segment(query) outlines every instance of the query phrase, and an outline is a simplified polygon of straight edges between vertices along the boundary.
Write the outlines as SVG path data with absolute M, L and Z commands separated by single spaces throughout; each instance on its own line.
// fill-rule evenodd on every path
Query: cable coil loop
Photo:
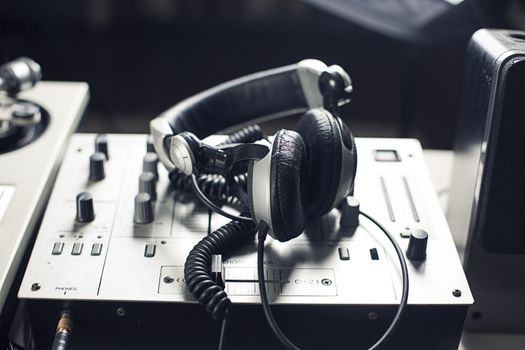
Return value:
M 226 180 L 222 175 L 216 174 L 199 174 L 197 177 L 197 182 L 201 190 L 211 201 L 220 206 L 225 205 L 236 207 L 241 207 L 239 199 L 232 195 L 232 191 Z M 218 145 L 222 146 L 235 143 L 252 143 L 265 137 L 258 125 L 250 125 L 230 135 L 226 140 Z M 193 193 L 191 182 L 191 177 L 177 170 L 173 170 L 169 175 L 170 180 L 175 191 L 183 193 Z M 241 173 L 234 176 L 236 182 L 240 185 L 242 189 L 246 190 L 247 186 L 247 173 Z
M 222 320 L 230 309 L 231 301 L 225 291 L 211 278 L 211 263 L 212 255 L 217 254 L 223 254 L 232 248 L 249 239 L 253 239 L 256 231 L 255 223 L 247 222 L 231 221 L 204 238 L 198 243 L 194 247 L 190 252 L 187 258 L 184 268 L 184 273 L 186 284 L 191 293 L 205 308 L 211 315 L 214 320 Z
M 218 146 L 222 146 L 230 144 L 241 143 L 252 143 L 258 140 L 265 138 L 265 134 L 262 131 L 259 125 L 254 124 L 243 128 L 233 134 L 229 135 L 228 139 L 218 145 Z

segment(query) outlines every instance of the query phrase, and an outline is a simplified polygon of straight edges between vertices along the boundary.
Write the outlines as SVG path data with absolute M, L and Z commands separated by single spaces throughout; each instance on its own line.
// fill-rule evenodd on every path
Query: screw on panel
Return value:
M 174 282 L 174 278 L 170 277 L 172 276 L 167 276 L 165 277 L 164 277 L 163 281 L 165 282 L 163 283 L 170 284 Z
M 31 287 L 31 290 L 34 291 L 38 291 L 41 287 L 40 283 L 33 283 Z
M 371 312 L 368 314 L 368 318 L 371 320 L 375 320 L 379 317 L 377 313 L 375 312 Z
M 454 289 L 452 292 L 453 296 L 456 297 L 461 297 L 462 293 L 459 289 Z
M 126 312 L 125 313 L 125 309 L 120 307 L 121 308 L 117 308 L 116 313 L 117 315 L 121 317 L 125 316 Z

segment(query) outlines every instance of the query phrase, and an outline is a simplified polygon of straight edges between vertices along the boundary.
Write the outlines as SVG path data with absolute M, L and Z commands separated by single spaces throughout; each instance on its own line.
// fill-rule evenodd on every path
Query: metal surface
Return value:
M 51 191 L 52 185 L 62 157 L 65 151 L 64 146 L 75 129 L 84 109 L 88 99 L 88 84 L 81 83 L 41 82 L 32 89 L 19 94 L 20 98 L 35 102 L 44 108 L 49 113 L 51 120 L 47 129 L 40 137 L 30 144 L 14 151 L 0 154 L 0 190 L 3 194 L 0 202 L 0 225 L 0 311 L 3 306 L 13 280 L 19 268 L 19 264 L 28 242 L 42 213 L 45 204 Z
M 165 169 L 159 166 L 158 198 L 155 204 L 155 218 L 151 224 L 141 225 L 133 223 L 134 198 L 138 189 L 138 177 L 142 171 L 142 156 L 146 151 L 146 135 L 107 135 L 111 158 L 106 165 L 106 178 L 98 182 L 88 182 L 89 158 L 93 151 L 94 135 L 78 134 L 73 137 L 49 204 L 19 292 L 19 298 L 30 299 L 37 309 L 64 301 L 86 301 L 77 307 L 82 308 L 93 300 L 128 304 L 129 308 L 141 308 L 141 302 L 162 302 L 171 307 L 194 304 L 183 283 L 183 266 L 188 252 L 207 231 L 208 213 L 190 203 L 175 202 L 169 188 Z M 425 166 L 421 147 L 416 140 L 382 139 L 358 139 L 359 164 L 355 195 L 360 201 L 362 210 L 375 217 L 394 233 L 404 251 L 409 241 L 398 234 L 407 227 L 423 229 L 429 233 L 427 259 L 422 263 L 409 263 L 410 283 L 409 304 L 417 315 L 428 318 L 430 323 L 418 325 L 409 317 L 404 327 L 424 328 L 414 341 L 421 346 L 423 332 L 428 335 L 431 319 L 447 318 L 454 327 L 447 337 L 452 339 L 447 345 L 459 342 L 462 319 L 461 310 L 472 303 L 472 297 L 450 234 Z M 296 239 L 286 243 L 268 240 L 265 259 L 269 294 L 273 304 L 289 307 L 317 306 L 326 308 L 347 306 L 357 311 L 346 315 L 351 318 L 361 314 L 360 307 L 390 310 L 400 301 L 401 278 L 394 251 L 377 228 L 363 218 L 355 232 L 339 230 L 339 213 L 335 210 Z M 235 304 L 259 304 L 255 265 L 255 242 L 249 242 L 224 260 L 226 289 Z M 92 223 L 80 225 L 75 222 L 75 195 L 84 190 L 94 195 L 95 219 Z M 400 162 L 378 162 L 373 158 L 376 149 L 396 150 L 401 158 Z M 395 222 L 391 220 L 381 187 L 381 177 L 388 189 Z M 229 221 L 213 214 L 211 227 L 216 228 Z M 80 255 L 71 255 L 74 243 L 83 243 L 84 247 Z M 60 255 L 52 255 L 55 242 L 65 243 Z M 93 244 L 103 244 L 100 256 L 90 254 Z M 338 247 L 348 249 L 349 260 L 341 260 Z M 206 316 L 204 311 L 196 307 L 193 313 Z M 419 221 L 414 221 L 413 206 L 417 209 Z M 380 259 L 374 260 L 371 252 L 375 248 Z M 461 291 L 460 298 L 453 295 L 455 288 Z M 146 328 L 148 316 L 141 313 Z M 31 288 L 37 282 L 40 289 Z M 411 197 L 406 194 L 409 186 Z

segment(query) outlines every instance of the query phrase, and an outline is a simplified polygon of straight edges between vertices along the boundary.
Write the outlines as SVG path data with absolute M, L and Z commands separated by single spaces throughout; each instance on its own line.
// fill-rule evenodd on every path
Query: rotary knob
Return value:
M 143 172 L 150 172 L 154 174 L 155 178 L 155 180 L 158 180 L 158 166 L 159 158 L 157 154 L 155 153 L 147 152 L 143 159 Z
M 146 146 L 148 154 L 149 153 L 155 153 L 154 143 L 153 138 L 151 135 L 148 135 L 147 140 Z
M 106 160 L 109 160 L 108 144 L 107 135 L 103 134 L 99 134 L 95 139 L 95 152 L 99 152 L 103 153 L 106 157 Z
M 151 196 L 147 193 L 140 193 L 135 197 L 134 214 L 134 222 L 138 224 L 146 224 L 152 222 L 154 217 L 153 209 L 153 205 Z
M 76 197 L 76 221 L 82 223 L 92 222 L 95 217 L 93 201 L 91 194 L 87 192 L 80 192 Z
M 422 261 L 426 259 L 426 253 L 428 237 L 428 233 L 421 229 L 413 229 L 411 232 L 409 244 L 407 249 L 406 254 L 409 260 L 414 261 Z
M 23 102 L 15 105 L 13 110 L 12 115 L 14 118 L 26 120 L 32 119 L 33 117 L 39 113 L 39 108 L 35 105 L 31 103 Z
M 143 193 L 142 192 L 146 193 L 150 195 L 152 200 L 156 200 L 156 183 L 154 174 L 150 172 L 143 172 L 139 177 L 139 193 Z
M 97 152 L 90 156 L 89 175 L 89 179 L 92 181 L 99 181 L 105 178 L 104 162 L 106 161 L 106 156 L 101 152 Z

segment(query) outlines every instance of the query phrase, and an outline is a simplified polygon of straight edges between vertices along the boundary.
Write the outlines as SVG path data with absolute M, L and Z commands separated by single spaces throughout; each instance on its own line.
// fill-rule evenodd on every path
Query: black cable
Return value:
M 9 350 L 25 350 L 25 348 L 23 346 L 19 345 L 13 341 L 12 340 L 8 340 L 8 344 Z
M 211 267 L 212 255 L 217 254 L 226 254 L 231 249 L 238 246 L 248 240 L 253 239 L 256 229 L 252 219 L 250 222 L 233 221 L 224 225 L 199 241 L 189 253 L 184 266 L 184 275 L 186 284 L 188 289 L 199 302 L 211 315 L 214 320 L 223 320 L 231 305 L 231 301 L 222 287 L 211 277 Z
M 239 130 L 228 136 L 228 139 L 218 144 L 218 147 L 226 145 L 240 143 L 252 143 L 258 140 L 265 138 L 266 136 L 261 129 L 259 125 L 255 124 L 243 128 Z
M 199 187 L 197 181 L 195 174 L 192 174 L 191 177 L 192 183 L 192 187 L 197 198 L 209 209 L 219 214 L 232 220 L 238 221 L 249 222 L 253 222 L 253 219 L 250 217 L 238 215 L 231 214 L 223 210 L 218 206 L 206 197 L 206 196 Z
M 373 350 L 377 349 L 384 344 L 393 333 L 393 332 L 399 323 L 407 305 L 409 290 L 409 281 L 408 270 L 404 254 L 394 237 L 387 229 L 371 216 L 361 211 L 360 210 L 360 215 L 364 216 L 378 227 L 387 237 L 392 244 L 395 250 L 399 260 L 402 273 L 403 286 L 402 291 L 401 300 L 396 313 L 390 325 L 380 339 L 373 345 L 368 350 Z
M 231 187 L 231 183 L 223 176 L 219 174 L 214 174 L 202 173 L 197 176 L 197 182 L 199 187 L 206 197 L 219 206 L 226 205 L 236 208 L 243 208 L 239 198 L 235 196 L 236 191 Z M 218 147 L 241 143 L 252 143 L 265 137 L 259 126 L 255 124 L 243 128 L 232 134 L 224 141 L 217 145 Z M 175 192 L 183 192 L 187 193 L 192 192 L 192 181 L 191 177 L 176 169 L 169 173 L 169 178 Z M 232 178 L 235 187 L 239 187 L 245 191 L 247 186 L 247 173 L 245 169 L 233 169 Z
M 73 328 L 72 311 L 68 309 L 61 311 L 60 316 L 56 330 L 54 339 L 51 350 L 68 350 L 70 347 L 71 336 Z
M 238 198 L 235 197 L 234 192 L 225 177 L 219 174 L 199 174 L 197 177 L 197 182 L 201 190 L 211 201 L 220 206 L 226 205 L 231 207 L 238 208 L 242 207 L 241 203 Z M 169 175 L 172 188 L 177 193 L 193 193 L 191 176 L 186 175 L 178 170 L 173 170 Z M 246 190 L 247 184 L 247 172 L 233 176 L 234 180 L 242 189 Z
M 208 224 L 207 235 L 210 235 L 211 233 L 212 214 L 213 213 L 211 209 L 208 209 Z
M 231 314 L 231 305 L 230 308 L 228 308 L 222 321 L 220 334 L 218 350 L 222 350 L 224 346 L 225 336 L 227 325 L 229 319 Z
M 272 331 L 281 344 L 290 350 L 301 350 L 297 346 L 290 341 L 284 334 L 279 327 L 273 316 L 268 300 L 264 276 L 264 245 L 269 227 L 265 223 L 261 222 L 259 226 L 257 254 L 257 261 L 258 281 L 261 301 L 266 319 Z M 387 237 L 394 247 L 399 260 L 402 273 L 403 284 L 401 300 L 396 313 L 390 325 L 380 338 L 368 350 L 376 350 L 388 340 L 399 323 L 407 305 L 409 289 L 409 281 L 408 270 L 404 255 L 400 247 L 394 238 L 385 227 L 373 218 L 360 210 L 360 214 L 376 225 Z
M 270 327 L 275 336 L 276 336 L 283 346 L 290 350 L 301 350 L 289 340 L 281 330 L 274 318 L 269 305 L 266 288 L 264 274 L 264 246 L 269 227 L 265 223 L 261 221 L 259 227 L 257 253 L 257 262 L 258 282 L 261 301 L 264 313 Z

